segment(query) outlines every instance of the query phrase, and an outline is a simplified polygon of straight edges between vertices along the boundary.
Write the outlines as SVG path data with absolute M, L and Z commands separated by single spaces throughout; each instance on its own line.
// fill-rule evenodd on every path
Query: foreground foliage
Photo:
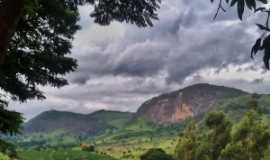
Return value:
M 0 160 L 10 160 L 10 158 L 9 157 L 5 155 L 0 152 Z
M 193 123 L 192 125 L 188 126 L 180 137 L 176 150 L 177 159 L 180 160 L 225 160 L 231 159 L 236 160 L 260 160 L 264 158 L 267 150 L 269 146 L 270 138 L 270 130 L 268 118 L 267 116 L 262 114 L 257 111 L 257 103 L 252 102 L 248 104 L 253 105 L 248 108 L 254 108 L 249 111 L 241 118 L 239 122 L 233 125 L 223 112 L 215 112 L 211 113 L 206 117 L 205 121 L 204 126 L 200 128 L 197 124 Z

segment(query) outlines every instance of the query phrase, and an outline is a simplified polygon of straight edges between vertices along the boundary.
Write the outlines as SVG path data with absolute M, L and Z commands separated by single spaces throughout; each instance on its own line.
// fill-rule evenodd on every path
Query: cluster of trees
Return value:
M 269 146 L 270 138 L 270 125 L 267 116 L 260 113 L 257 110 L 253 109 L 246 113 L 237 123 L 233 124 L 224 113 L 220 112 L 213 112 L 209 114 L 206 118 L 204 123 L 204 127 L 199 127 L 198 124 L 194 123 L 187 127 L 180 137 L 179 142 L 176 149 L 176 156 L 178 160 L 226 160 L 230 159 L 237 160 L 262 160 Z

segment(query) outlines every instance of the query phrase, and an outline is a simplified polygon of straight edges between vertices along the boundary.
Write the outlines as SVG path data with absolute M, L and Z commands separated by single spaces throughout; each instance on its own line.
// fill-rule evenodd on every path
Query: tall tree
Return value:
M 221 152 L 229 142 L 230 140 L 230 133 L 232 124 L 231 123 L 223 112 L 210 112 L 206 117 L 205 122 L 206 130 L 205 128 L 206 135 L 201 138 L 195 156 L 197 160 L 218 160 L 219 156 L 220 156 Z
M 269 145 L 270 139 L 270 132 L 269 123 L 266 117 L 264 116 L 259 115 L 256 111 L 251 111 L 247 113 L 246 113 L 244 117 L 240 120 L 240 122 L 233 126 L 233 128 L 231 132 L 231 142 L 228 144 L 226 146 L 223 150 L 221 155 L 221 159 L 228 160 L 226 159 L 243 160 L 259 160 L 263 158 L 264 154 L 267 149 Z
M 27 100 L 36 98 L 41 99 L 45 98 L 44 94 L 38 88 L 38 86 L 45 86 L 49 85 L 55 87 L 60 87 L 66 85 L 68 81 L 62 77 L 66 74 L 75 70 L 77 66 L 76 60 L 67 55 L 71 52 L 73 36 L 80 27 L 77 23 L 79 19 L 78 6 L 88 4 L 92 5 L 94 9 L 91 15 L 95 22 L 101 25 L 108 25 L 113 21 L 125 22 L 137 25 L 139 27 L 145 27 L 153 25 L 152 21 L 157 19 L 156 11 L 159 7 L 160 0 L 0 0 L 0 93 L 0 133 L 15 133 L 19 131 L 19 124 L 22 123 L 22 118 L 19 113 L 6 110 L 6 104 L 5 100 L 10 99 L 17 100 L 23 102 Z
M 36 86 L 41 86 L 50 85 L 56 87 L 60 87 L 67 84 L 67 81 L 62 77 L 67 73 L 75 70 L 77 65 L 75 59 L 67 56 L 70 51 L 74 33 L 81 27 L 77 25 L 79 18 L 78 5 L 89 4 L 93 5 L 94 9 L 90 16 L 94 18 L 96 23 L 103 25 L 109 25 L 111 21 L 127 22 L 142 27 L 152 26 L 152 20 L 157 19 L 156 11 L 159 6 L 159 0 L 131 0 L 113 0 L 109 1 L 105 0 L 26 0 L 2 0 L 0 3 L 1 10 L 0 11 L 0 36 L 5 38 L 1 38 L 5 43 L 0 41 L 0 75 L 0 88 L 11 97 L 16 100 L 24 101 L 28 99 L 36 98 L 41 99 L 45 98 L 42 92 Z M 13 14 L 15 5 L 19 7 L 18 11 L 23 13 Z
M 194 122 L 193 122 L 182 132 L 184 133 L 181 133 L 178 143 L 176 147 L 176 154 L 177 160 L 194 160 L 194 155 L 195 157 L 196 152 L 199 142 L 199 132 L 197 124 Z

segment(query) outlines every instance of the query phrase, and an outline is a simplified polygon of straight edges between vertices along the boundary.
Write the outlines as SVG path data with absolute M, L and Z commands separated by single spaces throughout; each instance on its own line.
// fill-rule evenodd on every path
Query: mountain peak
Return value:
M 198 83 L 200 84 L 195 84 L 173 92 L 167 93 L 151 99 L 142 104 L 137 113 L 136 117 L 144 118 L 157 123 L 176 123 L 181 122 L 189 117 L 193 117 L 198 116 L 210 110 L 212 106 L 221 100 L 234 97 L 249 94 L 238 89 L 228 87 L 213 85 L 205 83 Z

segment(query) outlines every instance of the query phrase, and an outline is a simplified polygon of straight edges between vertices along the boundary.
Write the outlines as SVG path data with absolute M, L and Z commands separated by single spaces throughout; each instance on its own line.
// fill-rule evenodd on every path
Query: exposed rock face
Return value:
M 159 124 L 174 123 L 182 122 L 184 120 L 190 117 L 199 116 L 204 113 L 210 110 L 212 106 L 218 102 L 223 99 L 230 98 L 247 94 L 249 94 L 240 90 L 221 86 L 217 86 L 206 84 L 197 84 L 180 90 L 159 96 L 149 100 L 144 103 L 139 109 L 134 118 L 143 118 Z

